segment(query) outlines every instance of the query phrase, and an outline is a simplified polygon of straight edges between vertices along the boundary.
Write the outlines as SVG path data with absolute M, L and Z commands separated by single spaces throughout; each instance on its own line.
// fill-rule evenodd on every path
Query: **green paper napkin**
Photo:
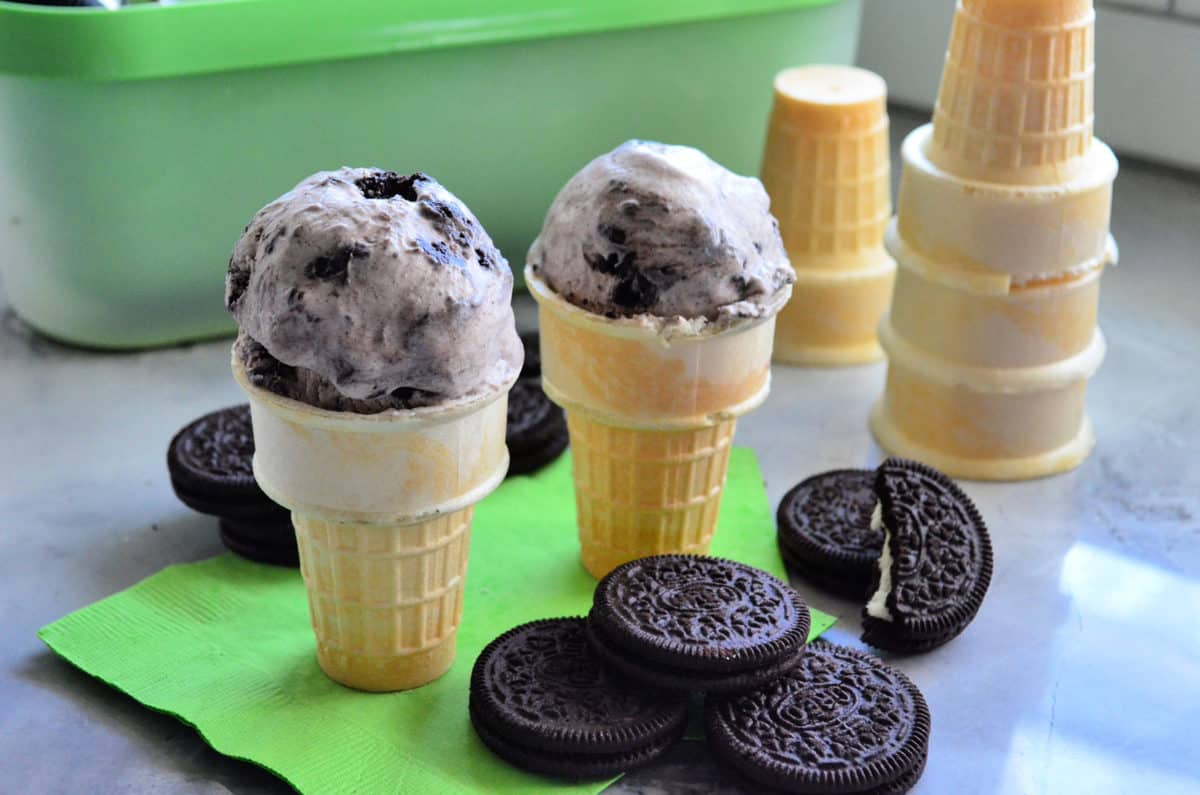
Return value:
M 606 783 L 566 785 L 522 773 L 492 756 L 473 735 L 467 716 L 468 681 L 474 658 L 491 639 L 512 626 L 538 618 L 587 613 L 595 583 L 578 562 L 569 455 L 534 476 L 513 478 L 478 505 L 474 520 L 463 618 L 454 667 L 437 682 L 414 691 L 382 695 L 358 693 L 331 682 L 318 668 L 303 584 L 297 571 L 253 564 L 228 554 L 195 564 L 172 566 L 126 590 L 63 618 L 38 632 L 43 641 L 62 657 L 149 707 L 172 714 L 196 728 L 216 751 L 262 765 L 306 793 L 438 792 L 598 792 Z M 752 450 L 734 449 L 712 554 L 740 560 L 783 577 L 771 511 Z M 813 610 L 813 637 L 833 624 L 833 618 Z

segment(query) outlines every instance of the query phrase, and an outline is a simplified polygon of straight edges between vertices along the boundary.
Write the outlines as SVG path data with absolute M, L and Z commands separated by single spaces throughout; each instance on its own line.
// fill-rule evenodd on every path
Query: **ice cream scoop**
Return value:
M 780 237 L 778 224 L 769 212 L 769 199 L 759 180 L 733 174 L 694 148 L 631 140 L 590 162 L 565 185 L 549 208 L 541 233 L 528 254 L 528 266 L 556 293 L 573 304 L 594 313 L 612 317 L 637 315 L 708 320 L 762 317 L 773 312 L 795 277 Z
M 433 178 L 420 173 L 405 175 L 363 167 L 314 174 L 256 213 L 232 251 L 226 285 L 226 304 L 243 332 L 237 348 L 254 384 L 322 408 L 370 413 L 388 409 L 432 405 L 501 388 L 519 372 L 523 356 L 511 309 L 512 274 L 506 261 L 471 211 Z

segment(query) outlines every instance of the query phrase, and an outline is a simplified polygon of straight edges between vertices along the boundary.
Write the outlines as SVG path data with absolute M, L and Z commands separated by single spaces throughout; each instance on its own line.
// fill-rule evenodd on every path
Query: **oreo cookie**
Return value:
M 299 552 L 293 526 L 289 516 L 281 520 L 273 521 L 248 521 L 224 518 L 219 520 L 219 534 L 223 544 L 237 555 L 259 563 L 287 567 L 299 567 Z
M 810 629 L 809 607 L 794 589 L 766 572 L 732 561 L 702 556 L 662 555 L 631 561 L 613 570 L 598 583 L 588 621 L 588 639 L 599 656 L 622 673 L 651 685 L 678 690 L 703 691 L 713 693 L 742 691 L 758 686 L 785 673 L 798 662 Z
M 611 777 L 654 760 L 681 738 L 687 724 L 688 698 L 648 688 L 631 681 L 602 665 L 586 642 L 583 618 L 562 618 L 537 621 L 519 626 L 494 639 L 478 657 L 471 673 L 469 715 L 478 736 L 494 753 L 521 768 L 545 775 L 570 779 L 597 779 Z
M 722 761 L 759 785 L 796 793 L 884 795 L 909 791 L 922 773 L 927 756 L 931 722 L 928 707 L 919 689 L 901 672 L 868 654 L 818 641 L 807 648 L 798 665 L 777 680 L 747 693 L 707 699 L 705 707 L 706 732 L 711 749 Z
M 903 653 L 926 651 L 944 644 L 962 632 L 978 612 L 990 584 L 993 568 L 993 551 L 987 527 L 973 502 L 949 477 L 923 464 L 895 458 L 886 460 L 877 470 L 875 488 L 886 538 L 871 589 L 872 595 L 863 612 L 863 642 L 878 648 Z
M 254 441 L 248 404 L 240 404 L 209 413 L 191 422 L 174 435 L 168 447 L 166 461 L 173 489 L 181 501 L 198 512 L 219 516 L 244 519 L 277 518 L 287 514 L 286 509 L 270 500 L 255 481 L 252 468 Z
M 224 544 L 236 554 L 261 562 L 287 566 L 298 566 L 297 545 L 288 510 L 270 500 L 255 481 L 252 468 L 254 443 L 249 404 L 240 404 L 207 414 L 188 424 L 173 437 L 168 447 L 166 459 L 172 487 L 178 498 L 192 509 L 221 519 L 220 535 Z
M 559 457 L 568 445 L 568 431 L 564 411 L 549 400 L 542 389 L 538 379 L 521 377 L 514 385 L 508 395 L 508 411 L 506 441 L 510 456 L 508 476 L 532 473 L 547 465 Z
M 524 348 L 524 361 L 520 375 L 521 378 L 540 378 L 541 372 L 540 349 L 540 336 L 538 331 L 531 331 L 519 335 Z
M 828 592 L 849 599 L 866 599 L 875 575 L 884 537 L 882 529 L 872 525 L 872 516 L 877 500 L 873 487 L 876 473 L 869 470 L 847 469 L 827 472 L 810 477 L 789 490 L 780 503 L 777 513 L 777 536 L 781 555 L 790 570 L 803 579 Z

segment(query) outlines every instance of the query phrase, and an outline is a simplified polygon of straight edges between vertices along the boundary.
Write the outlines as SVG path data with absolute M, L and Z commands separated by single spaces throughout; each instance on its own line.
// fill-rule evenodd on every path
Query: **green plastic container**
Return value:
M 109 348 L 142 347 L 221 335 L 233 330 L 223 306 L 223 275 L 231 246 L 254 211 L 311 172 L 349 164 L 431 173 L 469 204 L 517 270 L 557 189 L 585 162 L 632 136 L 695 145 L 735 171 L 757 173 L 775 71 L 804 62 L 849 63 L 854 56 L 860 0 L 404 0 L 199 0 L 170 6 L 139 5 L 115 11 L 41 7 L 0 2 L 0 271 L 9 300 L 19 315 L 48 336 L 83 345 Z

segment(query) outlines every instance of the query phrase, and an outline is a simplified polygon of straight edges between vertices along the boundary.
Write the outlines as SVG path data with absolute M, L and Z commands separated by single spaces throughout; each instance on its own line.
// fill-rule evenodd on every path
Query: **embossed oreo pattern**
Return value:
M 957 635 L 976 614 L 989 586 L 993 567 L 992 548 L 986 525 L 972 501 L 952 480 L 936 470 L 911 461 L 889 459 L 878 469 L 876 489 L 882 504 L 884 522 L 891 536 L 892 588 L 886 602 L 894 620 L 863 622 L 868 631 L 867 642 L 886 648 L 913 651 L 931 648 Z
M 767 665 L 802 648 L 809 629 L 809 611 L 803 600 L 790 586 L 767 573 L 732 561 L 701 556 L 663 555 L 633 561 L 616 568 L 598 584 L 591 618 L 607 638 L 627 652 L 661 664 L 704 672 L 736 672 Z
M 513 629 L 493 641 L 480 655 L 471 674 L 471 708 L 488 729 L 511 742 L 543 750 L 593 754 L 630 752 L 642 744 L 682 732 L 686 717 L 686 699 L 635 684 L 603 665 L 587 644 L 582 617 L 532 622 Z
M 869 470 L 836 470 L 811 477 L 800 483 L 785 495 L 780 507 L 780 529 L 788 528 L 788 540 L 815 548 L 829 558 L 875 564 L 883 545 L 883 531 L 870 529 L 871 517 L 877 500 L 873 488 L 875 473 Z
M 288 511 L 269 499 L 258 486 L 253 476 L 252 465 L 254 442 L 248 404 L 242 404 L 207 414 L 192 422 L 175 434 L 168 447 L 166 461 L 172 487 L 179 499 L 198 512 L 244 521 L 263 520 L 277 523 L 287 521 Z
M 921 693 L 904 674 L 869 655 L 827 643 L 809 645 L 800 664 L 789 673 L 762 688 L 736 696 L 710 699 L 706 706 L 707 735 L 715 752 L 745 775 L 767 785 L 809 792 L 858 793 L 896 781 L 919 769 L 926 754 L 930 729 L 929 710 Z
M 254 448 L 254 442 L 248 404 L 243 404 L 205 415 L 192 423 L 181 432 L 176 447 L 179 463 L 199 475 L 206 475 L 228 482 L 253 483 L 253 474 L 251 464 Z

